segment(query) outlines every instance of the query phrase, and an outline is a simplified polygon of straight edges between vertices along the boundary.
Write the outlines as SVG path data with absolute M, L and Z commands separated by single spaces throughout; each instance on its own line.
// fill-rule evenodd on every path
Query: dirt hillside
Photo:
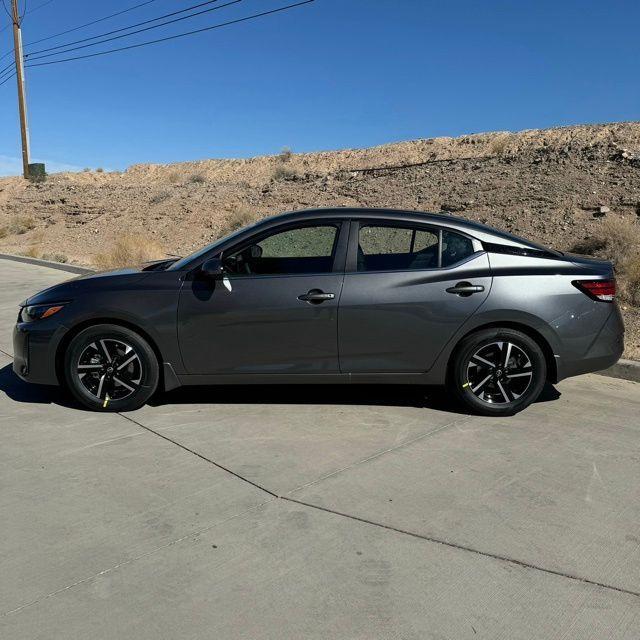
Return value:
M 39 185 L 16 178 L 0 178 L 0 252 L 21 253 L 90 265 L 123 234 L 140 234 L 151 247 L 159 245 L 168 253 L 184 255 L 253 217 L 313 206 L 384 206 L 430 211 L 444 210 L 531 238 L 556 249 L 605 254 L 606 237 L 612 227 L 621 226 L 640 240 L 640 123 L 618 123 L 509 133 L 492 133 L 412 141 L 366 149 L 303 154 L 284 152 L 277 156 L 232 160 L 212 160 L 166 165 L 136 165 L 123 172 L 92 172 L 55 174 Z M 625 300 L 629 355 L 640 357 L 638 300 L 631 291 Z

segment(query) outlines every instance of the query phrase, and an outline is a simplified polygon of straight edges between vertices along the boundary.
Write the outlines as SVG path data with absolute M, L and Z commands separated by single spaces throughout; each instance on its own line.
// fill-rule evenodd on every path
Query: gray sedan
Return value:
M 489 415 L 511 415 L 535 401 L 546 383 L 612 366 L 623 353 L 623 324 L 615 300 L 615 281 L 611 263 L 564 254 L 488 227 L 452 216 L 405 211 L 337 208 L 296 212 L 269 218 L 222 239 L 186 258 L 165 260 L 134 268 L 80 277 L 37 294 L 23 302 L 14 334 L 14 371 L 27 382 L 65 385 L 81 404 L 98 411 L 126 411 L 142 406 L 157 389 L 169 390 L 182 385 L 268 383 L 297 383 L 445 384 L 471 411 Z

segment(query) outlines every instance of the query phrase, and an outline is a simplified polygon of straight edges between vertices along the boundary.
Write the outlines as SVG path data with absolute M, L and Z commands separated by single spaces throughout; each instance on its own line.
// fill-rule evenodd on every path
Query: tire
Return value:
M 529 336 L 517 330 L 505 328 L 493 328 L 478 331 L 465 338 L 458 347 L 453 358 L 448 382 L 451 391 L 470 409 L 477 414 L 491 416 L 505 416 L 512 415 L 524 409 L 538 398 L 544 387 L 547 375 L 546 361 L 540 345 Z
M 155 353 L 146 340 L 134 331 L 121 326 L 109 324 L 101 324 L 86 328 L 73 338 L 67 348 L 64 360 L 64 374 L 67 387 L 75 398 L 84 406 L 95 411 L 111 412 L 130 411 L 142 407 L 157 389 L 159 378 L 159 366 Z

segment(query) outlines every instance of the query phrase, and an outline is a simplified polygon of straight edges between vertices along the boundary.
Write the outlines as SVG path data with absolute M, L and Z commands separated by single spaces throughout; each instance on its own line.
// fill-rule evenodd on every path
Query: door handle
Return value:
M 447 293 L 456 294 L 462 297 L 467 297 L 475 293 L 479 293 L 484 291 L 484 286 L 478 285 L 474 285 L 468 282 L 464 281 L 458 283 L 453 287 L 447 288 L 446 291 Z
M 326 293 L 320 290 L 316 289 L 311 289 L 308 293 L 304 294 L 298 296 L 298 300 L 308 302 L 312 304 L 319 304 L 325 301 L 332 300 L 336 297 L 334 293 Z

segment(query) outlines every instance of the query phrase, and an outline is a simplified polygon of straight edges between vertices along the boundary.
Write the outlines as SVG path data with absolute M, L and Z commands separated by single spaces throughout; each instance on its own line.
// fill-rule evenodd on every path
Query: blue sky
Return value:
M 120 169 L 137 162 L 168 162 L 220 157 L 242 157 L 279 152 L 285 146 L 297 151 L 360 147 L 408 139 L 497 130 L 515 130 L 573 124 L 640 119 L 640 57 L 637 50 L 640 3 L 636 0 L 421 0 L 317 0 L 312 4 L 268 17 L 171 42 L 107 56 L 27 70 L 32 156 L 49 164 L 49 169 L 96 167 Z M 25 17 L 23 36 L 26 43 L 136 4 L 142 0 L 91 2 L 84 0 L 54 0 Z M 233 6 L 129 39 L 79 52 L 95 51 L 196 28 L 288 4 L 295 0 L 245 0 Z M 20 152 L 14 79 L 0 88 L 0 174 L 18 173 Z M 203 0 L 156 0 L 149 5 L 99 25 L 35 46 L 32 50 L 90 36 L 185 7 Z M 1 53 L 11 48 L 9 28 L 0 34 Z M 33 9 L 45 0 L 28 0 Z

